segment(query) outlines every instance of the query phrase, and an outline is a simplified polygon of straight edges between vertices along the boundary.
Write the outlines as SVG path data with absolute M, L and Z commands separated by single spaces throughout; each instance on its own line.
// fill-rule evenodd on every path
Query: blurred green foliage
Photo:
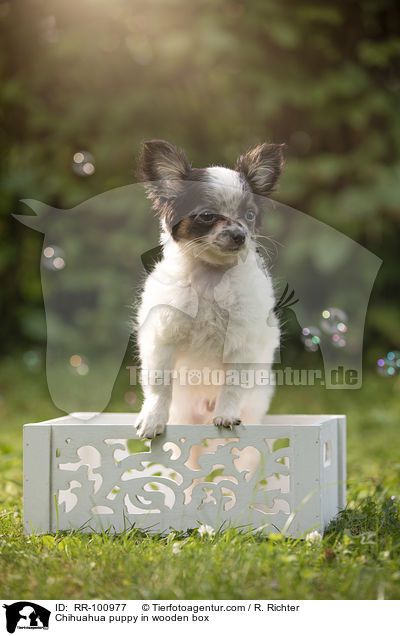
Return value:
M 385 260 L 376 284 L 367 324 L 368 341 L 373 347 L 400 347 L 397 252 L 400 214 L 400 5 L 393 0 L 331 0 L 325 3 L 314 0 L 199 0 L 195 2 L 176 0 L 0 0 L 0 242 L 1 301 L 4 305 L 2 339 L 6 347 L 33 341 L 33 324 L 44 323 L 39 267 L 42 236 L 17 223 L 9 213 L 27 213 L 21 198 L 34 198 L 60 208 L 70 208 L 93 195 L 133 182 L 135 161 L 142 139 L 160 137 L 184 147 L 195 166 L 219 162 L 231 166 L 238 155 L 254 143 L 265 140 L 287 143 L 287 168 L 275 197 L 343 231 Z M 94 156 L 96 173 L 82 177 L 72 170 L 73 154 L 84 150 Z

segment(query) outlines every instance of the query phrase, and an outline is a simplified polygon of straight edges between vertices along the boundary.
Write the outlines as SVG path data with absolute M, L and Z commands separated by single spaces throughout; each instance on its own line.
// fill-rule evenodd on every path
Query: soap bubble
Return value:
M 321 333 L 318 328 L 313 326 L 309 326 L 302 329 L 302 341 L 306 350 L 313 352 L 317 351 L 321 340 Z
M 28 350 L 23 353 L 23 359 L 24 363 L 29 370 L 32 371 L 36 371 L 41 365 L 41 355 L 38 351 L 32 350 Z
M 72 168 L 74 172 L 80 176 L 91 176 L 95 171 L 95 166 L 94 157 L 89 153 L 85 151 L 78 151 L 73 156 Z
M 133 406 L 135 403 L 137 399 L 137 397 L 135 393 L 130 391 L 126 393 L 124 397 L 125 401 L 128 405 Z
M 347 325 L 348 319 L 347 315 L 343 310 L 336 308 L 329 308 L 322 311 L 322 319 L 320 322 L 320 326 L 323 332 L 330 335 L 337 334 L 342 334 L 346 333 L 348 328 Z
M 385 377 L 390 377 L 394 375 L 400 371 L 400 351 L 390 351 L 385 357 L 377 360 L 377 372 L 381 375 Z
M 54 245 L 52 246 L 46 246 L 43 250 L 41 261 L 42 265 L 47 269 L 57 271 L 64 269 L 66 263 L 64 257 L 64 251 L 59 247 Z
M 342 310 L 338 308 L 326 308 L 321 313 L 322 318 L 320 322 L 320 326 L 323 332 L 330 337 L 331 344 L 336 348 L 342 348 L 346 346 L 347 342 L 344 336 L 348 329 L 347 323 L 348 319 L 347 314 Z
M 78 354 L 73 354 L 69 359 L 69 364 L 73 372 L 81 376 L 86 376 L 89 372 L 89 366 L 86 359 L 82 356 Z
M 346 339 L 342 337 L 337 333 L 336 333 L 334 334 L 333 334 L 331 339 L 332 343 L 333 346 L 337 348 L 342 348 L 346 346 Z

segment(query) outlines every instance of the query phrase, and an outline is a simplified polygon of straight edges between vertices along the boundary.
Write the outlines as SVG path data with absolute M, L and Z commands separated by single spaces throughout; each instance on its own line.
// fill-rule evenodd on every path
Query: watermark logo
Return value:
M 21 601 L 9 605 L 5 604 L 2 606 L 5 608 L 6 616 L 6 626 L 8 633 L 13 634 L 16 629 L 48 629 L 49 625 L 49 620 L 51 612 L 47 609 L 35 603 L 28 601 Z
M 107 405 L 133 332 L 146 327 L 147 317 L 160 302 L 159 298 L 168 298 L 167 305 L 195 327 L 199 312 L 201 295 L 184 271 L 177 284 L 172 285 L 168 271 L 156 267 L 159 229 L 142 184 L 133 184 L 101 194 L 69 210 L 58 210 L 37 201 L 24 201 L 36 214 L 16 216 L 18 220 L 44 235 L 41 263 L 41 276 L 47 328 L 46 368 L 49 391 L 54 404 L 64 412 L 83 411 L 102 412 Z M 288 311 L 299 334 L 305 357 L 320 352 L 325 388 L 360 388 L 362 381 L 362 357 L 364 326 L 370 294 L 381 262 L 374 254 L 333 228 L 299 211 L 265 197 L 256 197 L 262 210 L 261 226 L 254 235 L 254 244 L 273 282 L 277 304 L 272 316 L 265 316 L 266 324 L 272 328 L 276 315 L 282 326 L 282 348 L 286 347 L 286 327 Z M 231 282 L 238 275 L 233 265 L 220 276 L 216 276 L 205 291 L 226 325 L 225 342 L 234 342 L 241 335 L 234 332 L 237 321 L 231 319 Z M 135 323 L 136 309 L 140 303 L 141 291 L 147 275 L 154 290 L 154 304 L 144 312 L 141 324 Z M 222 346 L 221 361 L 231 366 L 266 363 L 270 365 L 272 360 L 234 358 Z M 186 181 L 179 186 L 187 189 L 187 210 L 181 210 L 182 217 L 192 215 L 191 192 L 196 185 Z M 202 379 L 193 364 L 192 374 L 186 381 L 193 386 Z M 174 240 L 164 236 L 164 244 Z M 282 358 L 279 348 L 275 358 Z
M 193 369 L 184 366 L 177 369 L 145 369 L 134 366 L 127 366 L 130 386 L 169 386 L 176 382 L 181 386 L 199 386 L 206 387 L 235 386 L 247 389 L 264 386 L 327 386 L 337 386 L 350 388 L 358 384 L 359 380 L 357 369 L 345 369 L 342 365 L 331 369 L 328 379 L 321 369 L 294 369 L 287 366 L 282 369 L 272 369 L 268 370 L 263 368 L 241 369 L 234 368 L 214 369 L 208 367 Z

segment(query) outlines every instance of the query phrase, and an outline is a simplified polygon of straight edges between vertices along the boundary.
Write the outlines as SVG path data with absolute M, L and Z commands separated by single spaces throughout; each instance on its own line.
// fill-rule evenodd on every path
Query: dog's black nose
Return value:
M 238 246 L 242 245 L 245 241 L 245 234 L 241 229 L 237 228 L 230 231 L 230 235 L 233 240 L 237 246 Z

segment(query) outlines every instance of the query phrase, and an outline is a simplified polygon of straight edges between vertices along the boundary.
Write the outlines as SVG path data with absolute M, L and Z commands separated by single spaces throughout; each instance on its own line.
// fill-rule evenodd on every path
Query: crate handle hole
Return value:
M 324 443 L 323 448 L 323 465 L 324 467 L 328 467 L 331 463 L 332 453 L 332 446 L 331 441 L 328 441 Z

